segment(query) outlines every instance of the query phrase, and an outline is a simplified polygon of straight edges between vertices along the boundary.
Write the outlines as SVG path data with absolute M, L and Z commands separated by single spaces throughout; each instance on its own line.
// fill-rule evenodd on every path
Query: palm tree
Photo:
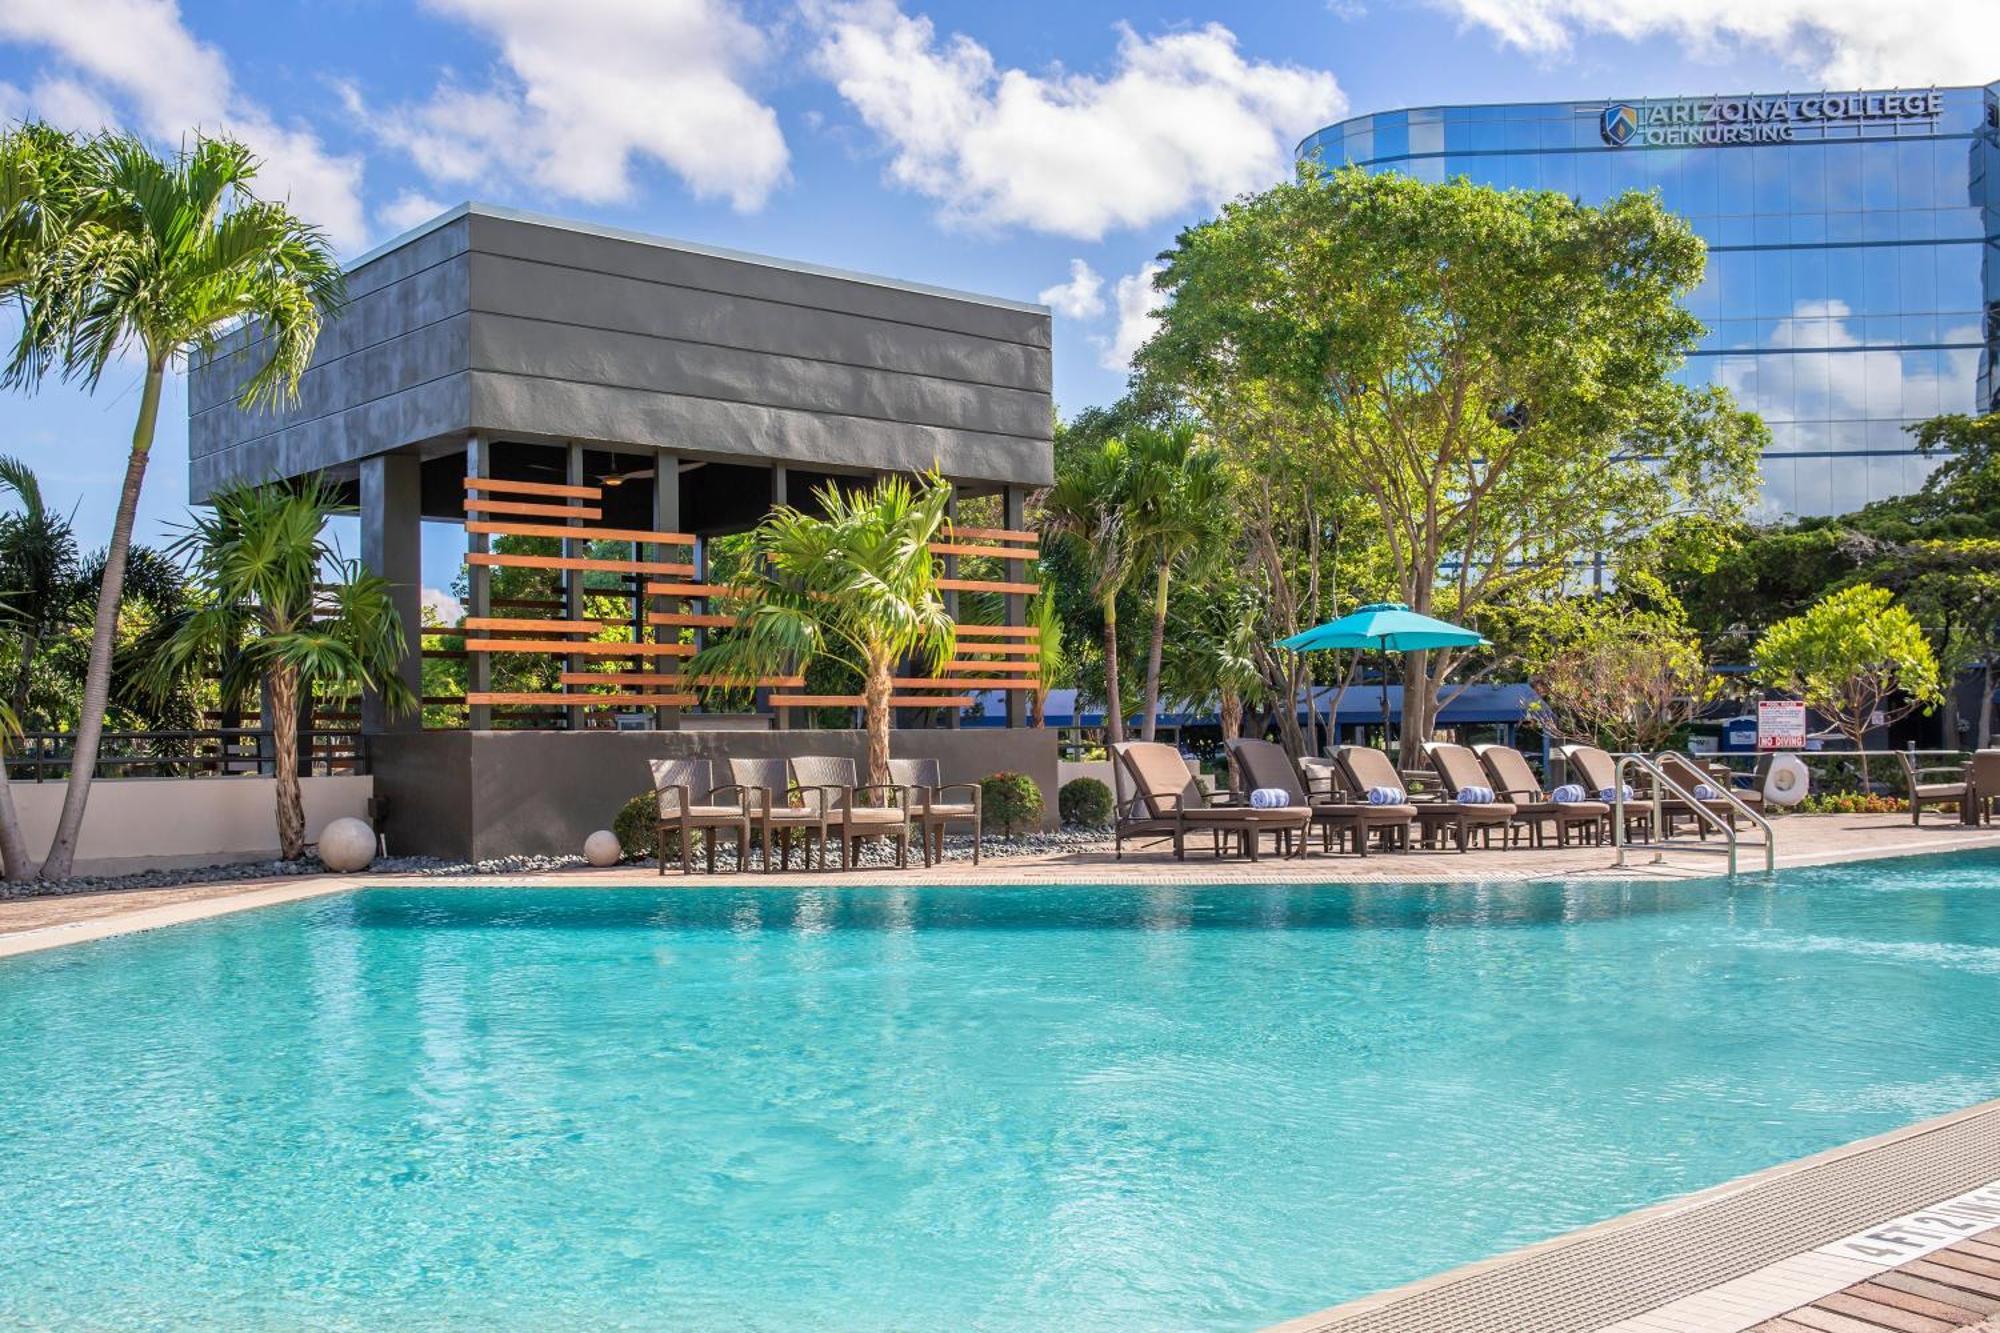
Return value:
M 1230 518 L 1226 502 L 1228 487 L 1221 451 L 1203 443 L 1192 427 L 1182 424 L 1165 429 L 1139 428 L 1127 433 L 1132 462 L 1132 478 L 1127 506 L 1127 522 L 1134 545 L 1153 568 L 1155 582 L 1147 663 L 1142 700 L 1141 739 L 1151 742 L 1156 734 L 1161 669 L 1171 581 L 1178 570 L 1212 557 L 1229 536 Z
M 415 707 L 416 697 L 396 672 L 407 646 L 386 580 L 339 556 L 321 535 L 338 496 L 316 477 L 296 488 L 282 484 L 236 487 L 214 496 L 211 513 L 197 518 L 172 550 L 185 559 L 200 601 L 152 660 L 148 679 L 164 691 L 194 662 L 217 663 L 223 697 L 242 697 L 261 681 L 266 693 L 277 777 L 277 823 L 282 857 L 295 860 L 304 852 L 305 826 L 298 767 L 298 723 L 302 702 L 319 695 L 349 699 L 363 689 L 377 690 L 392 713 Z
M 48 261 L 60 245 L 70 227 L 86 160 L 86 150 L 75 138 L 40 122 L 29 122 L 0 134 L 0 295 L 28 296 L 38 278 L 50 272 Z
M 1036 687 L 1031 693 L 1034 711 L 1034 724 L 1038 729 L 1047 727 L 1046 701 L 1067 664 L 1068 658 L 1063 639 L 1063 624 L 1053 588 L 1044 588 L 1030 605 L 1027 618 L 1035 633 L 1032 643 L 1035 649 Z
M 1090 594 L 1102 609 L 1107 740 L 1115 744 L 1125 739 L 1117 637 L 1117 599 L 1130 572 L 1133 552 L 1125 512 L 1131 477 L 1130 457 L 1123 441 L 1112 439 L 1083 450 L 1067 459 L 1052 488 L 1043 496 L 1041 524 L 1045 532 L 1069 544 L 1090 572 Z
M 322 233 L 278 203 L 257 200 L 248 188 L 258 166 L 246 147 L 229 140 L 204 138 L 163 160 L 138 139 L 114 134 L 91 143 L 73 222 L 29 284 L 31 310 L 7 381 L 32 386 L 51 365 L 61 364 L 65 376 L 94 388 L 115 357 L 128 347 L 144 355 L 143 388 L 96 608 L 89 662 L 65 801 L 42 877 L 59 880 L 70 872 L 98 753 L 110 688 L 115 631 L 136 511 L 155 430 L 163 381 L 169 366 L 194 353 L 212 354 L 230 331 L 244 331 L 240 354 L 262 361 L 244 377 L 238 401 L 246 408 L 290 399 L 310 358 L 324 315 L 342 299 L 342 273 Z
M 83 564 L 70 521 L 47 507 L 35 472 L 18 458 L 0 456 L 0 495 L 10 495 L 20 506 L 19 512 L 0 517 L 0 596 L 9 606 L 18 649 L 14 681 L 4 697 L 17 719 L 27 719 L 27 699 L 34 668 L 42 643 L 70 624 L 80 594 L 84 591 Z
M 1227 588 L 1203 587 L 1206 596 L 1191 625 L 1175 624 L 1176 651 L 1168 661 L 1163 682 L 1163 691 L 1191 714 L 1216 703 L 1222 740 L 1240 737 L 1246 706 L 1261 704 L 1271 693 L 1254 655 L 1261 624 L 1254 605 L 1244 596 Z
M 889 783 L 891 697 L 897 663 L 921 657 L 934 674 L 955 654 L 955 628 L 936 587 L 936 563 L 929 549 L 945 519 L 951 487 L 934 476 L 917 489 L 901 478 L 883 479 L 869 490 L 846 494 L 832 484 L 814 493 L 825 517 L 812 517 L 788 506 L 774 510 L 754 532 L 745 573 L 733 591 L 746 604 L 731 632 L 689 660 L 688 673 L 722 682 L 714 688 L 804 666 L 814 657 L 829 656 L 850 664 L 862 676 L 869 784 Z

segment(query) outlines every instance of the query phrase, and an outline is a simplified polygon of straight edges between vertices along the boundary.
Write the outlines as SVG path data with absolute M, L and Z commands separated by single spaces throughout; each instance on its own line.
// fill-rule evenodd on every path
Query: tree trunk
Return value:
M 4 866 L 4 878 L 9 881 L 21 881 L 31 878 L 35 871 L 19 822 L 18 813 L 11 791 L 11 784 L 5 769 L 4 760 L 0 760 L 0 866 Z
M 867 735 L 867 769 L 866 782 L 873 785 L 886 784 L 891 781 L 889 765 L 892 710 L 889 700 L 892 692 L 892 662 L 885 654 L 869 661 L 864 682 L 864 704 Z
M 1424 742 L 1430 739 L 1430 712 L 1429 651 L 1417 650 L 1402 655 L 1403 683 L 1399 754 L 1401 768 L 1416 769 L 1422 766 Z
M 1163 562 L 1157 570 L 1156 584 L 1142 706 L 1141 739 L 1149 742 L 1155 739 L 1160 678 L 1170 579 L 1170 567 Z
M 20 641 L 20 656 L 17 667 L 15 680 L 9 695 L 9 704 L 18 722 L 24 730 L 32 729 L 27 712 L 27 703 L 32 681 L 32 666 L 38 652 L 40 635 L 36 629 L 31 628 L 24 631 Z
M 1240 695 L 1233 689 L 1224 688 L 1220 694 L 1220 722 L 1221 734 L 1224 741 L 1239 739 L 1242 734 L 1243 709 Z
M 116 628 L 136 512 L 155 429 L 164 372 L 164 360 L 149 363 L 126 472 L 104 566 L 68 784 L 55 836 L 40 873 L 44 880 L 61 880 L 70 876 L 101 741 L 107 707 Z
M 276 814 L 281 857 L 286 860 L 297 860 L 304 855 L 305 823 L 299 772 L 298 735 L 299 680 L 296 671 L 278 668 L 268 675 L 268 692 L 276 778 L 277 806 Z
M 1993 712 L 1994 672 L 1993 660 L 1989 658 L 1982 663 L 1982 692 L 1977 734 L 1977 748 L 1984 749 L 1991 745 Z
M 1106 734 L 1109 743 L 1119 743 L 1125 740 L 1118 658 L 1116 592 L 1105 598 L 1104 615 L 1103 646 L 1106 702 L 1105 707 Z

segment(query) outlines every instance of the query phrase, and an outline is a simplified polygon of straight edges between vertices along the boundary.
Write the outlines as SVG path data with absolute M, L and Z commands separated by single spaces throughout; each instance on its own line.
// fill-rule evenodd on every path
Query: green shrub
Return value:
M 619 811 L 613 821 L 612 830 L 617 838 L 625 860 L 637 860 L 652 857 L 657 853 L 657 805 L 655 793 L 648 791 L 632 797 Z
M 999 772 L 988 777 L 981 782 L 984 823 L 1011 836 L 1023 829 L 1039 826 L 1045 806 L 1038 786 L 1028 775 L 1011 772 Z
M 1079 777 L 1063 785 L 1059 791 L 1058 806 L 1063 824 L 1091 828 L 1103 828 L 1111 822 L 1113 807 L 1113 796 L 1107 785 L 1094 777 Z

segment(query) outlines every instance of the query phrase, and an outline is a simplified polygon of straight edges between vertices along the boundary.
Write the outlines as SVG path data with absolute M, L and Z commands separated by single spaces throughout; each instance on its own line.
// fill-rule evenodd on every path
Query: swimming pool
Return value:
M 2000 856 L 1964 855 L 1796 871 L 1770 881 L 1574 885 L 756 890 L 371 890 L 0 961 L 0 1324 L 37 1326 L 618 1327 L 1234 1327 L 1285 1317 L 2000 1093 Z

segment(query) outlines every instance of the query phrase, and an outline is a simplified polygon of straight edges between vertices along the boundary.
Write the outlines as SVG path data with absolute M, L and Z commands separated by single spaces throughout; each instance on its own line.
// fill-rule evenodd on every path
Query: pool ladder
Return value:
M 1666 838 L 1663 792 L 1676 797 L 1692 811 L 1696 819 L 1720 831 L 1725 843 L 1720 847 L 1685 845 L 1687 850 L 1719 850 L 1727 852 L 1729 876 L 1738 873 L 1740 837 L 1733 820 L 1724 817 L 1669 775 L 1657 760 L 1641 753 L 1615 755 L 1613 777 L 1613 834 L 1618 866 L 1626 866 L 1629 845 L 1625 815 L 1628 771 L 1635 769 L 1650 778 L 1653 820 L 1652 863 L 1663 863 Z M 1766 874 L 1775 871 L 1775 844 L 1772 826 L 1765 817 L 1740 800 L 1725 782 L 1714 788 L 1733 812 L 1761 830 Z M 1699 771 L 1700 765 L 1692 756 L 1675 755 Z

